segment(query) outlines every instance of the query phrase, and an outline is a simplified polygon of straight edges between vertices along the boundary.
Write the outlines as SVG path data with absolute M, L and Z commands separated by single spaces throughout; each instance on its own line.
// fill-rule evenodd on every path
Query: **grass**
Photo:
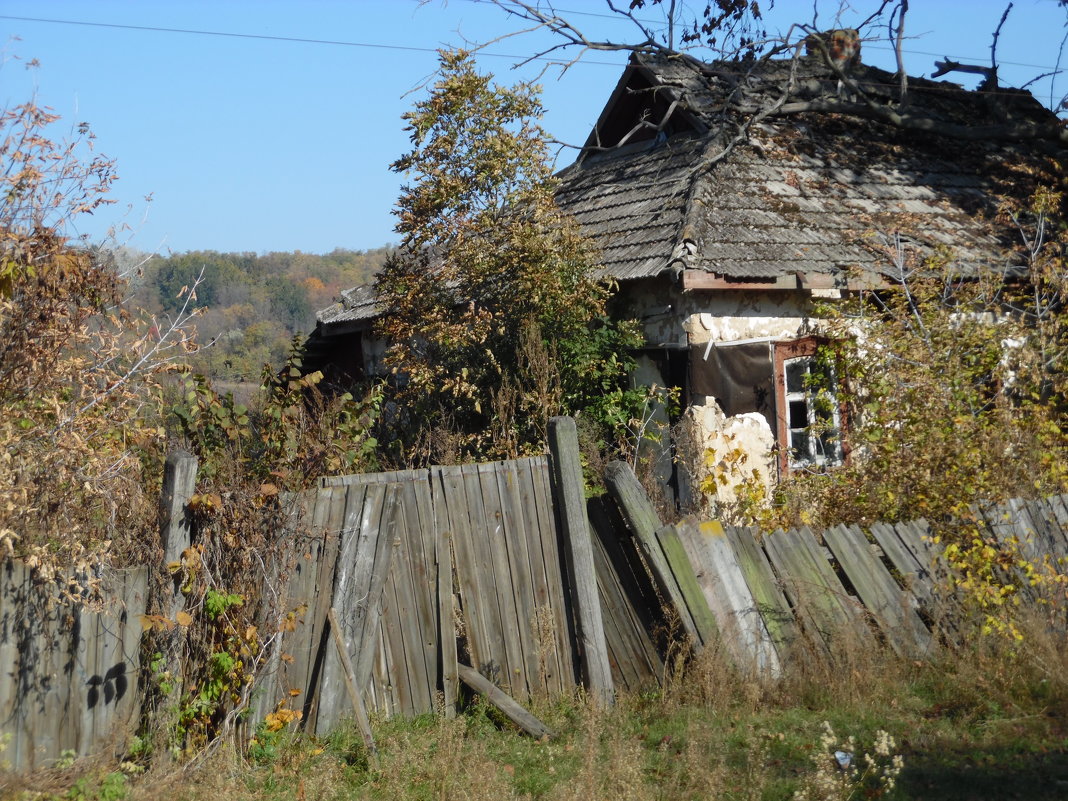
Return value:
M 903 661 L 884 653 L 849 652 L 835 666 L 798 658 L 779 681 L 760 682 L 733 669 L 714 652 L 703 654 L 658 689 L 619 698 L 615 708 L 600 710 L 582 696 L 536 706 L 534 711 L 560 734 L 554 741 L 535 741 L 505 724 L 495 711 L 475 699 L 454 720 L 431 715 L 409 720 L 379 720 L 374 726 L 379 755 L 377 766 L 370 763 L 356 728 L 344 727 L 324 740 L 290 733 L 278 735 L 251 752 L 223 748 L 195 767 L 150 770 L 141 776 L 131 764 L 76 763 L 7 792 L 19 801 L 157 799 L 167 801 L 357 799 L 416 801 L 527 799 L 599 801 L 668 799 L 917 798 L 923 799 L 1068 798 L 1068 649 L 1063 639 L 1035 627 L 1019 648 L 989 637 L 970 648 L 927 661 Z M 831 752 L 852 736 L 855 764 L 864 767 L 863 753 L 872 753 L 882 730 L 897 744 L 877 765 L 889 765 L 891 755 L 901 755 L 905 766 L 892 790 L 878 781 L 878 770 L 863 781 L 839 772 Z M 827 724 L 837 733 L 833 740 L 824 735 Z

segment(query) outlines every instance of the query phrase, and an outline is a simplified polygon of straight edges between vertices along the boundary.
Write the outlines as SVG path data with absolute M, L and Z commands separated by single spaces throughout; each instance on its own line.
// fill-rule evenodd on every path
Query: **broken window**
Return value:
M 779 344 L 776 349 L 776 378 L 778 402 L 778 441 L 782 449 L 780 465 L 784 470 L 811 467 L 823 467 L 841 464 L 844 457 L 842 437 L 842 412 L 836 389 L 836 380 L 832 366 L 817 358 L 816 353 L 818 343 L 813 337 L 793 342 Z
M 842 434 L 843 416 L 832 367 L 816 357 L 818 348 L 825 340 L 812 336 L 790 341 L 778 341 L 770 338 L 721 343 L 705 343 L 691 347 L 690 366 L 690 389 L 693 394 L 714 397 L 727 416 L 757 411 L 767 419 L 778 445 L 780 474 L 784 475 L 792 469 L 833 466 L 844 462 L 845 450 Z

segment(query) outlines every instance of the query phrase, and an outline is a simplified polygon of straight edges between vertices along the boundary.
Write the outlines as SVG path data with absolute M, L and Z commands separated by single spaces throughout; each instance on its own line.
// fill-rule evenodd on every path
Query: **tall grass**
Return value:
M 1039 621 L 1028 627 L 1024 643 L 1011 651 L 1004 640 L 986 637 L 954 652 L 946 649 L 927 661 L 901 660 L 882 650 L 847 649 L 835 663 L 802 655 L 787 662 L 783 677 L 770 681 L 737 669 L 715 648 L 671 669 L 662 687 L 619 698 L 614 708 L 600 709 L 581 694 L 562 700 L 533 702 L 533 711 L 560 734 L 555 740 L 536 741 L 519 733 L 477 697 L 454 719 L 429 714 L 412 720 L 376 720 L 377 762 L 369 761 L 356 728 L 343 728 L 324 740 L 285 732 L 263 742 L 256 753 L 223 749 L 194 770 L 155 770 L 139 777 L 127 762 L 124 782 L 114 778 L 119 766 L 98 763 L 35 777 L 37 792 L 10 786 L 7 798 L 250 800 L 373 799 L 412 801 L 535 799 L 579 801 L 836 798 L 912 798 L 935 799 L 1002 798 L 1054 799 L 1068 796 L 1068 650 L 1063 636 Z M 896 755 L 905 765 L 894 786 L 884 780 Z M 852 751 L 852 772 L 842 771 L 833 751 Z

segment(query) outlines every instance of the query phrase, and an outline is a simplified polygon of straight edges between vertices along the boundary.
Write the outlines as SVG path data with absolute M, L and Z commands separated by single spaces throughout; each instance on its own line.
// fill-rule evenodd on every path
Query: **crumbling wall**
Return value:
M 689 406 L 685 411 L 680 429 L 680 457 L 684 506 L 719 516 L 736 501 L 740 489 L 769 492 L 777 476 L 774 435 L 765 417 L 758 413 L 746 413 L 728 417 L 714 400 L 710 398 L 703 404 Z

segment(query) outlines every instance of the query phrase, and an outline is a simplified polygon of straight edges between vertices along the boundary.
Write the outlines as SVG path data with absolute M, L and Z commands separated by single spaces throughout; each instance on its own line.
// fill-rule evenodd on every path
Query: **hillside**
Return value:
M 191 303 L 202 310 L 196 321 L 197 341 L 205 347 L 190 360 L 194 368 L 224 385 L 258 382 L 264 364 L 281 365 L 294 335 L 310 333 L 315 324 L 315 311 L 330 304 L 341 290 L 371 280 L 391 248 L 386 246 L 366 251 L 338 249 L 322 255 L 299 252 L 275 252 L 264 254 L 193 251 L 162 257 L 150 256 L 133 280 L 133 304 L 165 319 L 175 313 L 187 299 L 186 294 L 202 276 Z M 119 261 L 131 261 L 130 254 L 120 254 Z

